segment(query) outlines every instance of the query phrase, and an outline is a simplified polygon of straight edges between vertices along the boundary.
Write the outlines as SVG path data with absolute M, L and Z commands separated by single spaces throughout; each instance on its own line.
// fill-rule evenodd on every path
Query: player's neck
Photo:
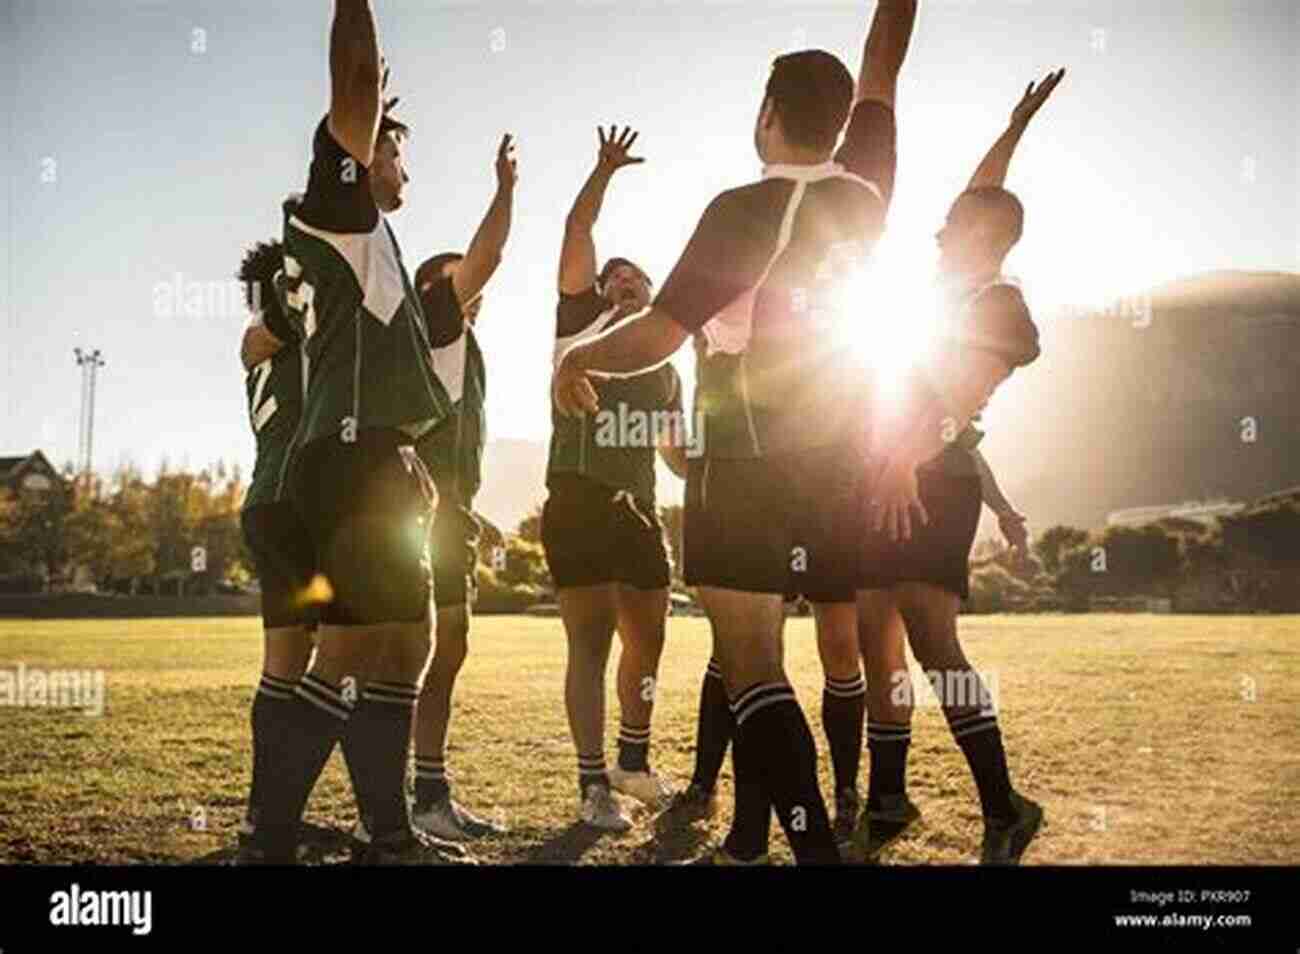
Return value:
M 962 270 L 951 277 L 950 288 L 959 293 L 971 293 L 997 280 L 1001 274 L 1001 264 L 994 262 L 985 262 Z
M 785 143 L 775 143 L 765 158 L 765 165 L 816 166 L 830 161 L 831 155 L 828 151 L 793 146 Z

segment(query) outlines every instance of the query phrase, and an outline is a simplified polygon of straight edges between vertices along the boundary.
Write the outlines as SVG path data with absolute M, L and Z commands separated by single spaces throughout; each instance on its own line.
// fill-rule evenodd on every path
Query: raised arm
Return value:
M 517 167 L 512 136 L 505 134 L 496 157 L 497 190 L 486 215 L 468 248 L 464 258 L 454 273 L 453 283 L 457 298 L 461 305 L 467 305 L 476 299 L 501 263 L 503 251 L 509 236 L 512 222 L 514 192 L 517 179 Z
M 777 236 L 769 230 L 746 227 L 750 222 L 748 207 L 732 193 L 723 193 L 711 203 L 650 309 L 640 315 L 618 322 L 613 328 L 568 350 L 559 361 L 552 382 L 554 400 L 560 412 L 573 416 L 598 410 L 596 392 L 588 377 L 604 375 L 629 375 L 658 366 L 732 302 L 759 284 L 773 257 Z
M 596 252 L 593 232 L 603 204 L 604 195 L 615 172 L 627 165 L 644 163 L 644 159 L 630 156 L 629 151 L 639 134 L 627 126 L 620 133 L 617 126 L 611 126 L 607 134 L 603 128 L 598 129 L 600 146 L 597 164 L 582 188 L 566 220 L 558 282 L 561 294 L 578 295 L 590 289 L 595 282 L 597 273 Z
M 1008 127 L 995 142 L 981 162 L 969 183 L 968 189 L 986 187 L 1002 187 L 1006 180 L 1011 160 L 1024 133 L 1033 117 L 1046 101 L 1065 75 L 1064 68 L 1051 73 L 1039 84 L 1030 83 L 1024 95 L 1013 111 Z
M 375 20 L 369 0 L 337 0 L 330 41 L 331 102 L 328 121 L 331 134 L 350 155 L 367 168 L 371 165 L 382 109 L 384 69 L 378 43 Z
M 895 104 L 898 79 L 909 47 L 917 12 L 917 0 L 879 0 L 866 41 L 857 88 L 856 102 L 871 100 L 882 102 L 892 109 Z

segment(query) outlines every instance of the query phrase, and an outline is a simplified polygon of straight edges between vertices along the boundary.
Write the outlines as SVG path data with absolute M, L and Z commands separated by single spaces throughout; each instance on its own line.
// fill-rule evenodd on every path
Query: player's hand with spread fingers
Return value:
M 575 357 L 575 350 L 570 350 L 562 359 L 553 376 L 552 391 L 554 401 L 561 413 L 570 417 L 579 417 L 587 413 L 595 414 L 599 409 L 599 398 L 586 371 Z
M 600 143 L 598 164 L 611 173 L 625 166 L 644 163 L 644 158 L 630 156 L 630 149 L 640 134 L 629 127 L 625 127 L 620 131 L 616 125 L 610 125 L 608 132 L 602 127 L 597 127 Z
M 920 499 L 915 468 L 888 467 L 882 474 L 873 493 L 872 506 L 872 531 L 887 533 L 892 542 L 911 540 L 914 513 L 921 524 L 929 524 L 928 514 Z
M 1027 126 L 1034 116 L 1046 102 L 1063 78 L 1066 72 L 1064 68 L 1048 74 L 1039 84 L 1029 83 L 1024 95 L 1014 109 L 1011 117 L 1013 125 Z
M 511 134 L 506 133 L 503 138 L 498 150 L 495 163 L 496 174 L 499 188 L 509 190 L 514 188 L 518 180 L 516 146 L 515 140 Z

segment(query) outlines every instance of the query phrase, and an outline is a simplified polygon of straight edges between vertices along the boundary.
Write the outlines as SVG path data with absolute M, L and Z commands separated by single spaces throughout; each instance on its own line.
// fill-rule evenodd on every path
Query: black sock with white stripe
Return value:
M 585 797 L 587 789 L 593 785 L 599 785 L 608 789 L 610 785 L 606 769 L 606 764 L 603 753 L 588 756 L 578 753 L 578 782 L 580 797 Z
M 965 714 L 959 715 L 945 710 L 953 736 L 966 758 L 977 785 L 983 816 L 1001 821 L 1011 821 L 1017 816 L 1010 800 L 1011 786 L 1004 747 L 995 714 L 988 710 L 972 712 L 965 710 Z
M 818 786 L 816 746 L 806 720 L 789 683 L 755 684 L 740 694 L 732 707 L 736 720 L 735 746 L 745 762 L 752 758 L 758 767 L 762 784 L 776 812 L 799 864 L 837 864 L 841 861 L 832 834 L 828 814 Z
M 352 708 L 340 689 L 308 673 L 295 687 L 293 697 L 285 706 L 282 718 L 273 726 L 267 758 L 267 774 L 261 787 L 261 811 L 257 827 L 258 842 L 265 852 L 265 860 L 274 864 L 295 864 L 300 822 L 308 799 L 334 747 L 346 727 Z
M 651 733 L 650 725 L 638 726 L 621 721 L 618 739 L 618 765 L 621 770 L 632 772 L 649 772 L 648 756 Z
M 710 659 L 702 684 L 697 725 L 695 767 L 691 783 L 710 793 L 714 790 L 728 746 L 731 742 L 734 732 L 734 720 L 718 663 L 714 659 Z
M 867 805 L 870 810 L 880 809 L 882 796 L 896 797 L 906 794 L 906 761 L 911 739 L 911 725 L 906 724 L 867 721 L 867 742 L 870 764 Z
M 344 750 L 356 784 L 363 788 L 357 793 L 366 826 L 374 841 L 405 833 L 410 826 L 405 784 L 413 715 L 419 687 L 409 684 L 372 681 L 366 685 L 361 699 L 344 733 Z
M 253 700 L 250 717 L 252 734 L 253 760 L 247 816 L 255 828 L 260 807 L 261 791 L 265 783 L 276 724 L 285 720 L 285 710 L 291 707 L 296 682 L 279 678 L 264 672 Z
M 742 861 L 752 861 L 768 853 L 772 804 L 763 780 L 763 753 L 755 750 L 756 738 L 751 734 L 734 733 L 732 748 L 734 806 L 731 827 L 722 845 L 732 857 Z
M 417 811 L 426 811 L 435 805 L 450 798 L 450 787 L 443 756 L 421 755 L 417 753 L 415 760 L 415 801 Z
M 842 680 L 826 677 L 822 700 L 822 720 L 832 759 L 836 794 L 850 789 L 856 792 L 859 776 L 865 713 L 866 683 L 860 670 L 853 678 Z

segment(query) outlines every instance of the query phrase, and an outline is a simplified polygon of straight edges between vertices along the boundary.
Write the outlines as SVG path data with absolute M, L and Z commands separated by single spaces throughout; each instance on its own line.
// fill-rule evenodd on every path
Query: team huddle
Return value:
M 926 672 L 946 675 L 939 702 L 978 788 L 984 822 L 983 863 L 1016 864 L 1043 822 L 1042 809 L 1012 786 L 993 699 L 961 649 L 956 626 L 981 507 L 988 503 L 1013 546 L 1026 545 L 1025 521 L 1003 497 L 979 449 L 978 416 L 1000 383 L 1039 356 L 1038 334 L 1021 293 L 1001 267 L 1023 231 L 1023 207 L 1003 185 L 1019 139 L 1064 72 L 1031 85 L 937 233 L 944 318 L 940 342 L 907 373 L 903 400 L 881 401 L 876 380 L 841 345 L 837 328 L 909 317 L 876 313 L 885 304 L 837 295 L 847 275 L 866 264 L 883 233 L 896 182 L 896 89 L 915 25 L 917 0 L 878 0 L 856 81 L 836 56 L 818 50 L 784 54 L 773 63 L 753 135 L 763 178 L 716 196 L 660 288 L 631 257 L 599 260 L 593 235 L 607 190 L 619 170 L 639 163 L 632 129 L 600 128 L 598 157 L 563 226 L 553 360 L 551 438 L 541 532 L 569 647 L 563 698 L 577 755 L 577 817 L 594 828 L 621 832 L 633 826 L 620 794 L 650 807 L 669 825 L 714 814 L 716 781 L 730 745 L 735 783 L 731 831 L 700 863 L 766 864 L 773 810 L 799 863 L 871 862 L 921 816 L 905 789 L 912 709 L 905 642 Z M 434 254 L 410 274 L 387 216 L 404 207 L 406 126 L 396 119 L 369 0 L 337 0 L 330 42 L 331 106 L 316 128 L 306 191 L 285 200 L 283 236 L 248 251 L 239 270 L 254 316 L 240 347 L 258 456 L 242 519 L 262 587 L 265 663 L 252 708 L 253 774 L 238 860 L 251 864 L 295 864 L 304 807 L 336 744 L 342 749 L 358 808 L 357 859 L 369 864 L 474 863 L 466 843 L 501 831 L 455 799 L 445 755 L 456 678 L 467 656 L 479 538 L 493 529 L 475 511 L 486 437 L 486 361 L 475 335 L 485 288 L 501 262 L 512 224 L 517 162 L 509 134 L 496 152 L 497 192 L 465 251 Z M 656 506 L 656 456 L 685 484 L 682 574 L 712 623 L 713 653 L 701 687 L 695 773 L 679 792 L 649 764 L 655 681 L 664 644 L 672 568 Z M 812 604 L 825 683 L 821 710 L 835 779 L 833 818 L 818 785 L 816 743 L 783 667 L 784 604 L 798 597 Z M 614 634 L 619 633 L 617 762 L 605 763 L 605 673 Z M 683 425 L 682 381 L 668 359 L 691 339 L 697 362 L 692 434 Z M 870 767 L 865 802 L 857 787 L 864 732 Z M 649 426 L 610 430 L 609 413 Z M 414 801 L 406 783 L 414 747 Z

